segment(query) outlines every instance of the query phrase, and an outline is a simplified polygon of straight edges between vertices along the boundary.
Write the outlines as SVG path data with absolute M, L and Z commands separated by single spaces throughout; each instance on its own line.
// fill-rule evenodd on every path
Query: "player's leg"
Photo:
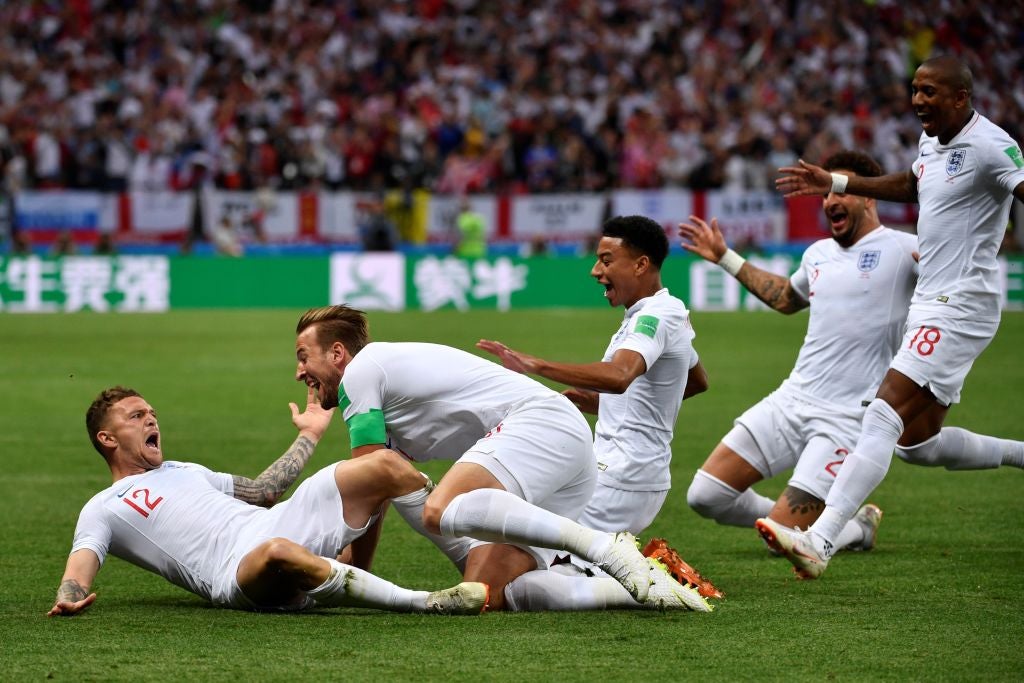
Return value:
M 462 571 L 469 548 L 469 541 L 462 539 L 449 539 L 428 532 L 422 525 L 422 511 L 424 503 L 433 487 L 432 482 L 401 455 L 389 449 L 382 449 L 360 457 L 339 463 L 335 471 L 336 484 L 344 502 L 345 521 L 349 526 L 358 529 L 380 510 L 384 501 L 390 499 L 394 508 L 415 530 L 428 538 Z
M 803 446 L 804 405 L 781 388 L 771 393 L 737 418 L 733 427 L 722 439 L 694 477 L 687 494 L 688 504 L 697 512 L 722 524 L 749 527 L 759 518 L 767 516 L 776 502 L 758 494 L 750 488 L 756 483 L 793 467 Z
M 816 521 L 824 509 L 827 495 L 856 437 L 857 427 L 854 416 L 833 415 L 831 409 L 815 419 L 809 426 L 818 433 L 809 439 L 797 462 L 792 476 L 768 518 L 793 529 L 807 529 Z M 843 528 L 836 541 L 838 549 L 864 550 L 873 548 L 881 513 L 877 506 L 865 504 Z
M 892 454 L 906 422 L 913 420 L 935 402 L 934 394 L 897 370 L 889 369 L 875 397 L 865 412 L 860 435 L 854 451 L 847 456 L 827 496 L 825 509 L 806 534 L 792 534 L 789 530 L 770 519 L 758 520 L 756 526 L 769 545 L 786 555 L 802 578 L 815 578 L 823 573 L 838 544 L 840 534 L 872 491 L 883 481 L 891 462 Z
M 712 605 L 692 587 L 681 584 L 671 577 L 665 569 L 649 559 L 653 581 L 648 599 L 645 603 L 637 603 L 619 582 L 604 575 L 592 576 L 572 565 L 560 565 L 551 569 L 530 571 L 516 578 L 505 588 L 505 605 L 510 611 L 584 611 L 618 609 L 658 609 L 667 610 L 684 609 L 705 612 L 712 611 Z
M 588 424 L 568 400 L 558 395 L 517 410 L 506 418 L 501 425 L 472 448 L 447 472 L 428 499 L 424 512 L 424 523 L 429 531 L 447 536 L 469 536 L 480 540 L 567 551 L 602 567 L 642 602 L 650 585 L 649 568 L 630 533 L 613 534 L 590 529 L 574 522 L 592 495 L 597 474 Z
M 285 538 L 273 538 L 261 544 L 244 556 L 236 572 L 238 586 L 249 600 L 258 607 L 300 606 L 307 597 L 324 607 L 367 607 L 404 612 L 480 613 L 486 604 L 487 588 L 481 584 L 461 584 L 455 588 L 434 592 L 408 590 L 360 569 L 342 564 L 332 559 L 317 556 L 304 547 Z
M 758 494 L 750 487 L 765 477 L 745 459 L 723 441 L 719 443 L 702 466 L 695 474 L 687 493 L 687 504 L 699 514 L 724 525 L 751 527 L 758 518 L 766 516 L 774 505 L 774 501 Z M 738 426 L 734 430 L 746 433 L 745 428 Z
M 1011 466 L 1024 468 L 1024 442 L 978 434 L 958 427 L 942 427 L 949 407 L 936 403 L 906 426 L 895 453 L 903 460 L 912 464 L 935 467 L 940 466 L 950 470 L 975 470 Z

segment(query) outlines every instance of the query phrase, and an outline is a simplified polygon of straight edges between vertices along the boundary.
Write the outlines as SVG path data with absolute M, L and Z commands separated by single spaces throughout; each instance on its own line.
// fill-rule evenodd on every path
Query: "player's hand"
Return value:
M 728 247 L 719 227 L 717 219 L 713 218 L 710 225 L 699 217 L 691 215 L 689 220 L 693 223 L 679 223 L 679 236 L 685 240 L 681 245 L 684 249 L 716 264 L 727 251 Z
M 481 339 L 475 347 L 497 356 L 504 366 L 508 369 L 521 373 L 531 373 L 536 371 L 537 359 L 531 356 L 514 351 L 506 346 L 502 342 Z
M 807 163 L 801 159 L 797 167 L 782 167 L 777 170 L 784 176 L 776 179 L 776 189 L 784 193 L 785 198 L 791 197 L 816 194 L 821 195 L 829 193 L 832 187 L 832 178 L 831 173 L 818 166 Z
M 322 408 L 317 394 L 313 387 L 307 385 L 307 391 L 306 406 L 304 412 L 300 412 L 296 403 L 289 403 L 293 423 L 300 433 L 315 442 L 319 441 L 327 429 L 335 412 L 333 408 L 329 410 Z
M 73 616 L 81 612 L 94 602 L 96 598 L 96 593 L 91 593 L 79 601 L 72 602 L 58 600 L 48 612 L 46 616 Z
M 594 391 L 576 388 L 570 388 L 562 392 L 581 412 L 593 414 L 597 414 L 599 406 L 599 394 Z

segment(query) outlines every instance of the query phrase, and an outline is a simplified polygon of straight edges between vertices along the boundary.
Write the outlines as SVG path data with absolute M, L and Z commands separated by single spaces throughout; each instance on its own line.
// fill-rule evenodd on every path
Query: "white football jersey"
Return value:
M 71 552 L 86 548 L 92 550 L 102 563 L 108 553 L 156 573 L 184 589 L 211 600 L 214 583 L 226 572 L 230 550 L 248 523 L 268 510 L 247 504 L 233 497 L 233 480 L 231 475 L 212 471 L 198 464 L 166 461 L 160 467 L 144 473 L 123 478 L 91 498 L 81 511 Z
M 881 227 L 863 236 L 853 247 L 843 248 L 832 238 L 818 240 L 805 251 L 798 269 L 789 279 L 793 287 L 810 305 L 807 332 L 795 366 L 783 386 L 821 400 L 848 408 L 858 408 L 872 399 L 901 342 L 910 301 L 916 281 L 917 265 L 912 256 L 917 241 L 913 235 Z
M 456 460 L 517 406 L 534 398 L 550 396 L 556 392 L 532 379 L 465 351 L 438 344 L 407 342 L 392 343 L 372 342 L 360 350 L 345 370 L 339 390 L 339 407 L 349 428 L 351 448 L 369 444 L 386 444 L 415 462 L 439 459 Z
M 671 484 L 669 465 L 671 457 L 671 442 L 689 370 L 698 362 L 692 343 L 695 336 L 684 303 L 663 288 L 653 295 L 642 299 L 626 310 L 623 322 L 612 337 L 603 357 L 607 363 L 620 348 L 635 351 L 644 357 L 647 371 L 636 378 L 623 394 L 602 393 L 600 399 L 594 446 L 600 472 L 599 481 L 611 488 L 648 491 L 669 489 Z
M 1007 133 L 976 112 L 963 130 L 946 145 L 922 133 L 919 143 L 919 155 L 912 166 L 917 182 L 920 211 L 917 228 L 921 257 L 921 274 L 912 304 L 950 313 L 958 319 L 983 317 L 989 320 L 998 319 L 1001 290 L 997 253 L 1008 222 L 1013 189 L 1024 180 L 1024 163 L 1019 146 Z

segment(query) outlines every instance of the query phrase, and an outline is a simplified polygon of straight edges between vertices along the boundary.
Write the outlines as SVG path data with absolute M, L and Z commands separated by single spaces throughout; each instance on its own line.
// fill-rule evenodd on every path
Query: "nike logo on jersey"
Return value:
M 117 498 L 122 498 L 127 492 L 133 488 L 134 484 L 129 484 L 124 490 L 117 494 Z

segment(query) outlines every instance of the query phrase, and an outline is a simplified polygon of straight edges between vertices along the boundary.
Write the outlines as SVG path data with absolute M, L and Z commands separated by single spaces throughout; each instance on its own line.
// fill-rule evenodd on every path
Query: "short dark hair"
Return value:
M 602 236 L 621 239 L 626 246 L 647 256 L 656 269 L 660 269 L 669 251 L 669 243 L 663 227 L 655 221 L 645 216 L 634 215 L 614 217 L 605 222 L 602 228 Z
M 296 328 L 297 336 L 310 326 L 317 325 L 316 338 L 321 350 L 336 342 L 341 342 L 353 356 L 369 343 L 369 329 L 366 315 L 363 311 L 344 305 L 333 305 L 308 309 L 300 318 Z
M 850 171 L 860 176 L 867 177 L 877 177 L 883 174 L 882 168 L 872 157 L 865 153 L 852 150 L 843 150 L 828 157 L 822 165 L 824 169 L 830 171 L 838 169 Z
M 919 67 L 937 71 L 940 75 L 940 80 L 955 90 L 965 90 L 970 98 L 973 92 L 973 78 L 971 70 L 964 61 L 954 55 L 938 55 L 925 60 Z
M 109 412 L 115 404 L 126 398 L 143 396 L 133 389 L 121 386 L 115 386 L 102 391 L 87 409 L 86 416 L 86 425 L 90 440 L 97 451 L 106 458 L 105 453 L 98 440 L 97 435 L 104 427 Z

